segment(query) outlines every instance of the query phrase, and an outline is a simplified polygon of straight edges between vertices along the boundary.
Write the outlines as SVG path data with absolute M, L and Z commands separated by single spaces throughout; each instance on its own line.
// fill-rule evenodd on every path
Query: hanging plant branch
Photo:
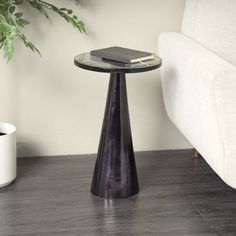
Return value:
M 65 19 L 71 25 L 82 33 L 86 33 L 85 26 L 83 22 L 79 20 L 77 16 L 73 12 L 72 10 L 65 7 L 59 8 L 53 4 L 40 0 L 0 0 L 0 49 L 4 49 L 4 57 L 8 61 L 11 59 L 14 53 L 14 45 L 13 43 L 14 39 L 18 39 L 22 41 L 26 47 L 30 49 L 34 52 L 37 52 L 40 56 L 40 52 L 32 42 L 28 41 L 25 35 L 21 32 L 21 28 L 25 27 L 27 25 L 31 22 L 24 18 L 24 13 L 18 10 L 18 6 L 24 3 L 28 3 L 30 7 L 35 9 L 45 16 L 45 17 L 49 19 L 49 12 L 53 12 Z M 77 5 L 79 4 L 79 0 L 71 0 Z
M 49 19 L 47 11 L 51 11 L 59 15 L 64 18 L 67 22 L 71 24 L 81 32 L 85 33 L 85 26 L 83 22 L 77 19 L 79 18 L 75 15 L 74 15 L 72 10 L 67 8 L 59 8 L 52 4 L 45 1 L 39 0 L 26 0 L 32 7 L 36 9 L 42 13 Z M 73 1 L 77 4 L 80 3 L 77 1 Z

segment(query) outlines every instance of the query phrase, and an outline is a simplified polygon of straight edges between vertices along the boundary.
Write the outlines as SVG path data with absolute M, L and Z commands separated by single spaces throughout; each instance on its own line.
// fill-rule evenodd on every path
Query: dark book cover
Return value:
M 148 60 L 154 59 L 154 55 L 152 53 L 135 50 L 121 47 L 114 46 L 116 47 L 103 48 L 105 49 L 92 50 L 90 53 L 93 57 L 94 56 L 105 59 L 110 60 L 126 63 L 135 63 Z

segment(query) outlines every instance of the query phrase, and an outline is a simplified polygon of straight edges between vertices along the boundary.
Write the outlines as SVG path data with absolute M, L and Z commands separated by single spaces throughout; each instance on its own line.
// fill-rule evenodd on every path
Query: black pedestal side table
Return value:
M 161 66 L 161 60 L 158 56 L 153 60 L 147 61 L 142 63 L 126 64 L 104 60 L 90 55 L 90 53 L 85 53 L 75 57 L 74 62 L 76 66 L 87 70 L 110 73 L 110 79 L 105 112 L 96 162 L 91 187 L 91 192 L 96 195 L 106 199 L 121 198 L 126 198 L 136 194 L 139 192 L 139 188 L 136 168 L 132 141 L 128 105 L 125 73 L 135 73 L 153 70 Z

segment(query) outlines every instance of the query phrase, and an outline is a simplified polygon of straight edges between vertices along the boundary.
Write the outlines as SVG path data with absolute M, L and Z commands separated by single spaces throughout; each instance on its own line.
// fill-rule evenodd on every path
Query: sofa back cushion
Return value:
M 236 0 L 186 0 L 186 4 L 182 28 L 182 33 L 194 39 L 213 52 L 217 54 L 236 66 Z

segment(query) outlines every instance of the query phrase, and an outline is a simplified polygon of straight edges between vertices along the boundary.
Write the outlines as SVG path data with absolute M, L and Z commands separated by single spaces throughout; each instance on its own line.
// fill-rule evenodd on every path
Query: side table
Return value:
M 105 111 L 99 146 L 93 176 L 91 188 L 91 192 L 96 195 L 106 199 L 121 198 L 126 198 L 136 194 L 139 192 L 138 178 L 136 168 L 133 148 L 129 114 L 128 105 L 126 85 L 126 73 L 135 73 L 149 71 L 159 68 L 162 63 L 161 59 L 157 57 L 153 60 L 147 61 L 142 63 L 128 64 L 104 60 L 90 55 L 90 53 L 84 53 L 75 57 L 74 62 L 76 66 L 88 70 L 100 72 L 110 73 L 110 79 Z

